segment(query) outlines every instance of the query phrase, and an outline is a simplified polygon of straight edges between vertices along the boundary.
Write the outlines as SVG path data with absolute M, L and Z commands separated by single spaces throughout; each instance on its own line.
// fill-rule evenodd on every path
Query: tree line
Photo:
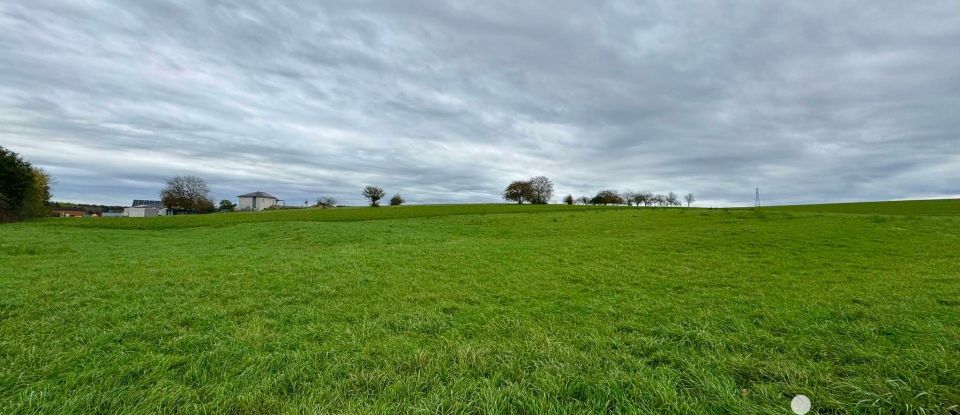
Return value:
M 584 196 L 575 199 L 572 195 L 567 195 L 563 200 L 564 203 L 570 205 L 576 204 L 589 205 L 618 205 L 654 207 L 681 207 L 685 201 L 688 208 L 696 199 L 694 193 L 688 193 L 681 199 L 675 192 L 670 192 L 666 195 L 660 194 L 654 194 L 650 192 L 627 192 L 621 193 L 614 190 L 602 190 L 592 197 Z
M 592 197 L 582 196 L 575 198 L 569 194 L 562 199 L 563 204 L 602 205 L 613 205 L 671 207 L 679 207 L 683 205 L 680 196 L 673 192 L 663 195 L 644 191 L 638 192 L 619 192 L 615 190 L 602 190 Z M 206 183 L 201 179 L 190 175 L 168 179 L 166 188 L 161 192 L 163 203 L 168 207 L 204 212 L 213 211 L 213 203 L 209 198 Z M 554 184 L 550 179 L 544 176 L 536 176 L 528 179 L 512 181 L 504 190 L 502 196 L 505 200 L 522 204 L 547 204 L 553 198 Z M 380 186 L 368 185 L 362 189 L 361 194 L 368 202 L 370 207 L 379 207 L 387 193 Z M 331 208 L 337 206 L 337 200 L 329 196 L 319 196 L 312 207 Z M 388 200 L 389 206 L 399 206 L 406 202 L 398 192 Z M 221 200 L 218 211 L 234 211 L 235 205 L 228 200 Z M 688 193 L 682 199 L 688 207 L 696 200 L 694 193 Z
M 602 190 L 592 197 L 584 196 L 577 198 L 569 194 L 562 199 L 562 203 L 569 205 L 579 204 L 586 205 L 619 205 L 636 206 L 679 207 L 683 205 L 680 196 L 673 192 L 663 195 L 644 191 L 638 192 L 627 192 L 621 193 L 615 190 Z M 552 197 L 554 190 L 552 181 L 544 176 L 538 176 L 525 180 L 517 180 L 512 182 L 504 189 L 502 196 L 505 200 L 518 203 L 547 204 Z M 696 199 L 694 193 L 688 193 L 683 198 L 688 208 Z

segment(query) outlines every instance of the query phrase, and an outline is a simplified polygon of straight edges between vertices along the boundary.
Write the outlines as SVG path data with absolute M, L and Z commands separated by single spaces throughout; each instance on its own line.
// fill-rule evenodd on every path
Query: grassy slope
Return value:
M 273 413 L 280 412 L 510 412 L 787 413 L 789 398 L 800 392 L 812 397 L 817 412 L 945 411 L 960 400 L 960 217 L 886 217 L 737 210 L 576 209 L 540 208 L 537 214 L 514 214 L 516 207 L 462 207 L 460 213 L 501 213 L 446 216 L 458 208 L 448 207 L 270 213 L 239 220 L 229 215 L 151 220 L 34 222 L 0 227 L 0 389 L 0 413 L 187 412 Z M 379 216 L 412 216 L 401 220 L 325 222 Z
M 435 217 L 455 215 L 478 214 L 536 213 L 543 212 L 595 210 L 600 209 L 616 209 L 616 207 L 549 205 L 481 204 L 461 204 L 459 205 L 428 205 L 393 207 L 386 207 L 375 209 L 363 207 L 350 207 L 331 209 L 297 209 L 257 212 L 142 218 L 148 220 L 130 220 L 130 218 L 89 218 L 85 220 L 64 221 L 60 218 L 49 218 L 34 222 L 57 226 L 73 226 L 90 228 L 155 230 L 160 229 L 206 227 L 217 227 L 248 223 L 277 222 L 295 221 L 302 222 L 341 222 Z
M 798 212 L 867 214 L 896 215 L 960 215 L 960 199 L 941 199 L 939 200 L 920 200 L 850 203 L 808 205 L 776 206 L 763 208 L 769 210 L 778 210 Z

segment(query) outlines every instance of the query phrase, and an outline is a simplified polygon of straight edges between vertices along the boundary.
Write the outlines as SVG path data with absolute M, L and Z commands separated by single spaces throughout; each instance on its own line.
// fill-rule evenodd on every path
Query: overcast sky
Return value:
M 197 175 L 207 179 L 217 200 L 261 189 L 294 204 L 326 193 L 345 203 L 360 203 L 360 188 L 374 183 L 415 203 L 496 202 L 508 181 L 535 175 L 548 175 L 556 184 L 555 202 L 564 194 L 591 194 L 603 189 L 695 192 L 702 205 L 751 205 L 758 186 L 767 204 L 960 196 L 960 4 L 956 1 L 638 1 L 356 1 L 73 1 L 7 0 L 0 5 L 0 143 L 53 174 L 55 200 L 117 204 L 156 197 L 166 176 Z

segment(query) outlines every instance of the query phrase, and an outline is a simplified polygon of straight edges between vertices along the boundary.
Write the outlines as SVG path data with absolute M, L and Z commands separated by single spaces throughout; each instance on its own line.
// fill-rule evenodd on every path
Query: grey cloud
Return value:
M 334 1 L 314 3 L 216 2 L 14 1 L 0 6 L 0 142 L 56 174 L 56 199 L 116 204 L 157 194 L 165 176 L 193 173 L 207 178 L 218 198 L 261 189 L 295 202 L 329 193 L 345 202 L 360 203 L 359 188 L 373 182 L 418 203 L 496 201 L 501 188 L 511 179 L 541 174 L 554 178 L 559 193 L 587 194 L 605 188 L 697 193 L 703 205 L 750 204 L 755 186 L 761 188 L 768 203 L 960 196 L 960 146 L 958 142 L 960 95 L 960 18 L 952 1 L 912 4 L 890 1 L 774 3 L 768 2 L 424 2 Z

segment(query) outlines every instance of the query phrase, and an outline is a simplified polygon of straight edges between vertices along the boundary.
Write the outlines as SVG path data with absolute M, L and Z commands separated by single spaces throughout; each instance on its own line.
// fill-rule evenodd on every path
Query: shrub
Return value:
M 218 210 L 222 212 L 232 212 L 236 209 L 236 205 L 229 200 L 221 200 L 219 204 L 219 208 Z
M 327 208 L 332 208 L 336 206 L 337 202 L 335 198 L 328 196 L 321 196 L 315 201 L 314 207 Z

